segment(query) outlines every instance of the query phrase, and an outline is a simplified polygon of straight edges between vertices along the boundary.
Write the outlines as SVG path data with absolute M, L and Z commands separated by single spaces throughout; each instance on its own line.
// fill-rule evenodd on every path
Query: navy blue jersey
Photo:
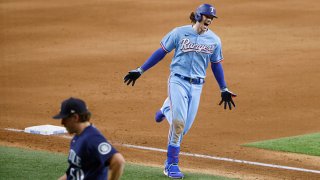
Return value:
M 86 179 L 95 180 L 106 180 L 108 175 L 108 170 L 109 162 L 112 156 L 117 152 L 101 133 L 100 134 L 99 130 L 92 125 L 91 125 L 84 129 L 84 131 L 79 135 L 75 135 L 72 140 L 70 146 L 70 150 L 68 159 L 69 167 L 66 173 L 68 180 L 82 180 Z

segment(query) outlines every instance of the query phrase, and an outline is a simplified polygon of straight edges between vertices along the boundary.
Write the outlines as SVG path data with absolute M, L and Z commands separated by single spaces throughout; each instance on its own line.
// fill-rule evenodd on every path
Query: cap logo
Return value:
M 211 13 L 214 13 L 214 9 L 215 8 L 211 7 L 210 8 Z
M 71 113 L 75 113 L 75 110 L 71 110 Z

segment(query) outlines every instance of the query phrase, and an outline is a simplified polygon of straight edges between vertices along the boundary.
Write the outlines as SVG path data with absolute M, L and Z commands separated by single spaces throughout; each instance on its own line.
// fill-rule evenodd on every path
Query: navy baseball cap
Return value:
M 62 102 L 60 111 L 57 115 L 53 116 L 53 119 L 61 119 L 66 118 L 72 114 L 78 113 L 77 114 L 85 113 L 89 112 L 87 107 L 84 101 L 83 100 L 71 97 L 72 98 L 67 99 Z

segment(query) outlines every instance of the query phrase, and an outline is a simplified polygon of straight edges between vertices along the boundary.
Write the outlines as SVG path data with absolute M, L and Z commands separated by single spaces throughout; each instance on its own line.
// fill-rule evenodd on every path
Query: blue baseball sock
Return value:
M 173 164 L 171 163 L 178 164 L 179 160 L 179 157 L 180 147 L 176 147 L 171 145 L 168 145 L 167 158 L 167 164 Z

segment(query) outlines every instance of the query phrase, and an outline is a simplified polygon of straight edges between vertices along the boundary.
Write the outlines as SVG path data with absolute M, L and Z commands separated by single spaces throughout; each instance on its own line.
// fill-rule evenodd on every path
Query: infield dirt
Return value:
M 71 96 L 84 99 L 93 113 L 92 121 L 124 155 L 127 161 L 161 166 L 166 158 L 166 154 L 125 148 L 118 144 L 125 143 L 166 149 L 168 123 L 157 124 L 154 120 L 154 114 L 161 106 L 167 95 L 167 81 L 172 53 L 168 55 L 159 64 L 148 71 L 137 81 L 135 87 L 127 87 L 123 82 L 123 77 L 128 71 L 141 65 L 160 46 L 159 42 L 165 34 L 175 27 L 189 24 L 189 14 L 204 1 L 179 0 L 173 1 L 119 0 L 72 0 L 67 2 L 59 0 L 27 0 L 6 0 L 0 2 L 1 13 L 0 32 L 1 42 L 0 85 L 0 143 L 11 146 L 19 146 L 68 153 L 69 140 L 56 137 L 39 136 L 6 131 L 2 128 L 23 129 L 30 126 L 46 124 L 60 125 L 59 121 L 52 120 L 51 116 L 58 112 L 61 101 Z M 219 89 L 210 69 L 208 70 L 198 113 L 195 123 L 184 139 L 181 147 L 182 151 L 303 168 L 320 170 L 319 157 L 263 150 L 241 146 L 241 144 L 269 139 L 319 132 L 320 72 L 320 8 L 318 0 L 285 0 L 281 1 L 273 0 L 266 1 L 250 0 L 218 0 L 207 2 L 215 5 L 219 18 L 214 21 L 210 28 L 220 36 L 223 46 L 225 78 L 230 89 L 239 95 L 236 99 L 237 109 L 233 111 L 225 110 L 217 105 L 220 99 Z M 320 175 L 316 174 L 285 170 L 181 156 L 181 168 L 246 179 L 317 179 Z

